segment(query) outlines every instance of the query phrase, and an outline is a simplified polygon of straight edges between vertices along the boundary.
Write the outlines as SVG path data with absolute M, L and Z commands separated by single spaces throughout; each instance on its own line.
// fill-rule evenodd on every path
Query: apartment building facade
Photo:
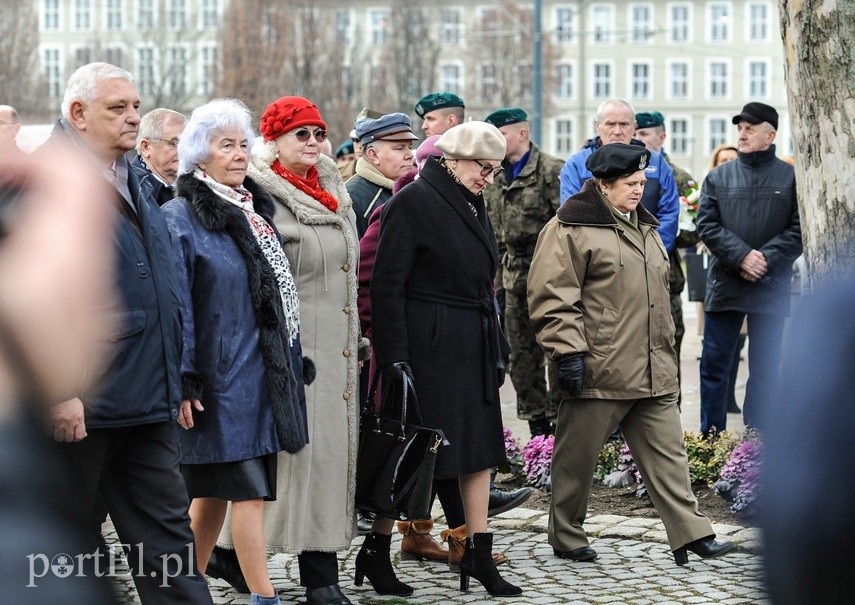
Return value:
M 729 120 L 749 100 L 766 102 L 781 113 L 778 154 L 792 154 L 777 4 L 771 0 L 582 0 L 575 2 L 541 0 L 542 59 L 542 147 L 561 157 L 567 157 L 592 135 L 596 108 L 603 99 L 616 96 L 628 99 L 638 111 L 659 110 L 666 116 L 666 149 L 675 161 L 699 177 L 704 174 L 710 151 L 720 143 L 735 142 L 735 128 Z M 34 0 L 38 5 L 41 43 L 39 54 L 51 97 L 59 97 L 69 74 L 79 65 L 92 60 L 107 60 L 133 71 L 146 106 L 165 105 L 187 110 L 213 96 L 220 55 L 219 33 L 228 0 Z M 329 10 L 335 43 L 346 45 L 354 65 L 343 64 L 353 77 L 368 78 L 390 58 L 384 50 L 395 35 L 396 15 L 407 5 L 420 12 L 425 25 L 416 43 L 434 50 L 422 55 L 436 65 L 432 80 L 420 86 L 456 92 L 466 99 L 468 113 L 476 120 L 505 103 L 533 109 L 533 2 L 437 1 L 428 6 L 402 0 L 391 2 L 355 0 L 347 2 L 289 2 L 298 10 Z M 354 99 L 354 107 L 363 106 L 362 99 Z M 412 113 L 412 106 L 398 109 Z

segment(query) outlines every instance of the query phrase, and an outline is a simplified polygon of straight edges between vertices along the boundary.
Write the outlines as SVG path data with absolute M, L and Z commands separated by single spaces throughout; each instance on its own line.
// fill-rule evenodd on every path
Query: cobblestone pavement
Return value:
M 589 518 L 585 525 L 599 556 L 593 563 L 576 563 L 556 558 L 547 542 L 546 530 L 547 516 L 539 511 L 520 508 L 491 519 L 491 530 L 495 532 L 495 548 L 508 556 L 512 564 L 500 567 L 505 578 L 525 589 L 522 596 L 513 598 L 493 598 L 473 579 L 468 592 L 459 592 L 459 577 L 439 563 L 401 561 L 399 552 L 400 534 L 393 536 L 393 560 L 399 579 L 413 586 L 416 592 L 408 598 L 378 596 L 367 581 L 361 588 L 353 585 L 354 560 L 362 539 L 358 538 L 347 552 L 339 553 L 341 587 L 356 605 L 372 605 L 384 603 L 436 605 L 448 603 L 513 603 L 517 605 L 565 604 L 570 605 L 600 604 L 663 605 L 768 603 L 764 590 L 758 530 L 727 525 L 713 525 L 720 539 L 733 539 L 739 546 L 738 550 L 718 559 L 702 560 L 690 553 L 690 564 L 682 567 L 676 566 L 666 544 L 663 524 L 655 519 L 602 515 Z M 284 605 L 305 603 L 304 590 L 300 587 L 297 561 L 295 556 L 279 554 L 271 557 L 269 563 L 272 581 Z M 221 580 L 209 580 L 214 604 L 249 605 L 249 595 L 239 594 Z M 130 576 L 124 573 L 117 578 L 117 586 L 125 603 L 137 603 Z M 443 526 L 438 522 L 434 534 L 435 538 Z

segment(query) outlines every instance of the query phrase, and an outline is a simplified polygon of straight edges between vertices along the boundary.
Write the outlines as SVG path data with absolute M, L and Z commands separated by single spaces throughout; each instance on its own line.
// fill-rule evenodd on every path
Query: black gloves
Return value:
M 498 386 L 500 387 L 505 383 L 508 361 L 502 358 L 497 364 L 497 372 Z
M 413 375 L 412 370 L 407 361 L 402 361 L 387 365 L 382 368 L 382 375 L 385 381 L 389 384 L 397 384 L 403 382 L 403 377 L 406 373 L 412 383 Z
M 585 372 L 584 357 L 584 353 L 577 353 L 562 358 L 558 360 L 558 383 L 561 388 L 566 391 L 571 398 L 579 398 L 581 394 Z

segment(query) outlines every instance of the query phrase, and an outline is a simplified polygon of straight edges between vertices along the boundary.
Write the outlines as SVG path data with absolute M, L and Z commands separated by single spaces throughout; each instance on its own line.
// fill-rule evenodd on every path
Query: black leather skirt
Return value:
M 182 464 L 181 468 L 190 498 L 210 497 L 230 501 L 248 500 L 261 498 L 267 501 L 276 500 L 277 453 L 235 462 L 200 464 Z

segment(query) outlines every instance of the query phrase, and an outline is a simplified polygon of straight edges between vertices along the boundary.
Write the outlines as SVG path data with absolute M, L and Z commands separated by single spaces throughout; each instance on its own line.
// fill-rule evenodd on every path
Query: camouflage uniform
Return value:
M 551 387 L 547 396 L 544 354 L 536 342 L 530 321 L 526 296 L 528 272 L 537 238 L 542 228 L 554 215 L 560 205 L 559 192 L 559 175 L 564 162 L 542 151 L 532 142 L 528 161 L 516 178 L 509 183 L 506 168 L 484 192 L 485 200 L 495 230 L 501 260 L 496 280 L 500 301 L 504 293 L 504 323 L 511 350 L 510 376 L 517 395 L 517 414 L 521 420 L 555 422 L 560 398 L 554 366 L 550 363 L 549 372 Z
M 681 381 L 680 360 L 681 343 L 685 332 L 685 327 L 683 319 L 681 294 L 685 284 L 685 276 L 682 266 L 682 259 L 677 249 L 696 245 L 699 241 L 697 233 L 679 230 L 674 247 L 669 255 L 670 267 L 670 273 L 669 277 L 671 314 L 675 325 L 675 348 L 678 360 L 678 381 Z M 696 183 L 689 173 L 673 163 L 666 153 L 661 153 L 673 170 L 675 180 L 680 196 L 685 196 L 690 189 Z M 681 398 L 678 394 L 678 406 L 681 402 Z

